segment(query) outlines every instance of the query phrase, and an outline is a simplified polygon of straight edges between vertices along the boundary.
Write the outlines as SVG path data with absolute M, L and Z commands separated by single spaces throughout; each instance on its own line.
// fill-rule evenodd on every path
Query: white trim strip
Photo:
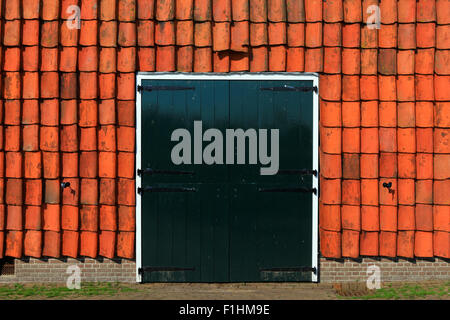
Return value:
M 144 72 L 137 73 L 136 89 L 136 187 L 136 281 L 141 283 L 142 279 L 138 271 L 142 266 L 142 228 L 141 224 L 142 212 L 141 196 L 137 193 L 137 189 L 141 186 L 141 177 L 137 176 L 137 171 L 141 166 L 141 94 L 137 89 L 143 80 L 248 80 L 279 80 L 283 81 L 290 80 L 312 80 L 314 85 L 319 89 L 319 75 L 316 73 L 220 73 L 206 73 L 154 72 L 150 73 Z M 313 169 L 317 171 L 317 177 L 313 176 L 312 183 L 312 187 L 317 189 L 317 194 L 312 194 L 312 267 L 316 267 L 316 274 L 312 273 L 312 282 L 318 282 L 319 269 L 318 224 L 319 176 L 319 96 L 320 94 L 313 92 Z

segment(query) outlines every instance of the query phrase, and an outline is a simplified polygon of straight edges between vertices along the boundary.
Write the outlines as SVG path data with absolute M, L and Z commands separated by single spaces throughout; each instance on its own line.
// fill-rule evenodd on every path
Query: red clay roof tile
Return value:
M 116 157 L 116 153 L 112 152 L 99 152 L 98 155 L 99 168 L 99 172 L 98 173 L 99 177 L 108 178 L 115 178 L 116 176 L 116 158 L 120 156 L 120 152 Z
M 17 258 L 21 258 L 22 256 L 23 236 L 23 232 L 21 231 L 8 231 L 7 233 L 6 231 L 5 243 L 4 248 L 5 246 L 5 251 L 4 256 L 7 256 Z
M 232 4 L 232 17 L 233 21 L 240 21 L 249 20 L 249 5 L 248 0 L 231 0 Z
M 97 176 L 97 160 L 98 156 L 96 151 L 90 151 L 88 152 L 82 152 L 80 153 L 79 164 L 79 176 L 82 178 L 96 178 Z
M 327 257 L 338 258 L 342 257 L 341 256 L 341 233 L 339 232 L 328 231 L 320 229 L 320 238 L 322 239 L 320 245 L 320 250 L 323 255 Z
M 380 19 L 382 24 L 391 24 L 397 22 L 397 0 L 383 0 L 385 1 L 380 1 L 380 6 L 379 4 L 380 10 Z
M 40 0 L 22 0 L 22 18 L 25 19 L 38 19 L 39 17 L 39 12 Z M 21 2 L 17 1 L 18 5 L 19 4 Z
M 213 16 L 213 20 L 217 22 L 231 21 L 231 0 L 213 0 L 212 7 Z M 177 19 L 181 19 L 177 15 Z M 176 5 L 177 9 L 178 11 L 178 5 L 177 7 Z
M 79 233 L 75 231 L 68 231 L 64 230 L 62 233 L 62 254 L 69 257 L 76 258 L 78 257 L 78 249 L 79 237 Z
M 42 3 L 42 7 L 41 18 L 44 20 L 57 20 L 59 17 L 59 2 L 61 1 L 47 0 L 43 0 Z
M 77 177 L 78 175 L 78 153 L 73 153 L 63 152 L 62 155 L 62 159 L 61 163 L 62 167 L 62 176 L 66 178 L 67 177 Z
M 117 215 L 118 226 L 118 230 L 123 231 L 135 231 L 135 207 L 125 206 L 118 206 Z
M 325 204 L 340 204 L 341 202 L 341 180 L 339 179 L 326 179 L 322 177 L 320 178 L 322 191 L 323 193 L 322 202 Z
M 97 5 L 98 0 L 82 0 L 81 3 L 81 19 L 84 20 L 90 20 L 97 19 L 98 9 L 98 3 Z
M 323 45 L 326 46 L 341 46 L 342 30 L 342 25 L 341 23 L 337 23 L 327 24 L 326 22 L 323 26 Z M 304 39 L 304 31 L 299 35 L 302 35 L 300 39 Z M 304 26 L 304 24 L 300 24 L 298 25 Z
M 414 179 L 398 179 L 397 184 L 398 185 L 397 200 L 399 205 L 414 205 L 415 203 L 415 184 Z
M 362 232 L 360 235 L 360 255 L 367 256 L 377 256 L 379 253 L 379 237 L 378 232 Z
M 24 241 L 24 255 L 39 258 L 41 257 L 42 239 L 42 231 L 28 230 L 26 232 L 25 230 Z
M 194 32 L 194 43 L 196 47 L 205 47 L 210 46 L 212 45 L 211 22 L 201 22 L 199 23 L 195 23 Z
M 449 24 L 450 22 L 450 11 L 449 0 L 436 0 L 436 13 L 437 23 L 440 24 Z
M 342 228 L 345 230 L 349 230 L 360 231 L 361 229 L 361 221 L 360 206 L 355 206 L 343 205 L 341 208 Z
M 135 233 L 133 232 L 118 232 L 117 237 L 117 256 L 125 258 L 132 259 L 134 256 L 134 251 Z
M 415 178 L 416 176 L 415 168 L 416 162 L 416 158 L 415 154 L 405 153 L 399 153 L 398 156 L 398 174 L 399 178 Z
M 342 164 L 341 155 L 326 154 L 322 152 L 320 152 L 320 160 L 324 165 L 324 170 L 320 173 L 326 178 L 341 178 L 342 176 Z
M 431 154 L 419 153 L 416 156 L 416 178 L 419 179 L 432 179 L 433 177 L 433 155 Z
M 98 25 L 97 20 L 82 20 L 81 22 L 81 26 L 79 38 L 79 44 L 85 46 L 92 46 L 97 45 L 98 40 L 97 38 L 98 30 L 97 32 Z M 120 29 L 119 31 L 119 35 L 120 35 Z M 119 41 L 121 39 L 119 36 Z M 122 25 L 122 23 L 119 24 Z
M 216 51 L 221 51 L 228 50 L 230 47 L 230 23 L 226 22 L 222 22 L 224 23 L 215 23 L 214 22 L 212 31 L 213 33 L 213 50 Z M 258 30 L 253 30 L 252 28 L 253 31 L 249 34 L 253 35 L 254 38 L 258 39 Z M 251 27 L 255 26 L 252 23 Z M 192 40 L 189 41 L 192 43 Z
M 417 231 L 415 232 L 414 251 L 414 255 L 417 257 L 432 257 L 433 255 L 433 233 L 431 232 L 427 232 Z
M 105 257 L 109 258 L 113 258 L 114 257 L 115 249 L 116 233 L 115 232 L 107 231 L 101 231 L 99 234 L 99 255 Z
M 27 178 L 40 178 L 41 176 L 42 164 L 42 157 L 41 152 L 26 152 L 24 158 L 24 177 Z
M 129 179 L 119 178 L 117 181 L 117 204 L 122 205 L 134 206 L 135 204 L 135 182 L 133 179 Z
M 212 72 L 212 49 L 209 47 L 201 47 L 197 48 L 194 48 L 194 52 L 193 71 L 196 72 Z
M 445 232 L 435 231 L 433 234 L 433 245 L 434 255 L 436 256 L 443 257 L 448 259 L 450 256 L 450 234 L 449 232 Z
M 210 21 L 211 19 L 212 14 L 211 1 L 207 0 L 198 0 L 194 1 L 194 13 L 193 11 L 195 21 Z
M 57 152 L 42 152 L 43 160 L 42 159 L 43 167 L 42 165 L 43 171 L 43 177 L 51 179 L 52 178 L 57 178 L 59 175 L 59 153 Z M 41 141 L 41 151 L 42 149 L 42 139 Z M 42 133 L 42 127 L 41 129 L 41 135 Z
M 305 0 L 304 3 L 305 13 L 305 17 L 307 22 L 314 22 L 321 21 L 322 19 L 322 1 L 318 0 Z
M 361 136 L 360 132 L 360 128 L 343 128 L 342 133 L 342 150 L 343 152 L 352 153 L 359 153 L 361 150 L 360 136 Z
M 342 256 L 344 257 L 357 258 L 359 255 L 359 241 L 360 235 L 358 231 L 348 230 L 343 230 L 342 233 Z
M 25 151 L 38 151 L 39 149 L 39 140 L 38 136 L 39 132 L 39 126 L 37 125 L 24 125 L 22 129 L 22 150 Z
M 363 208 L 361 209 L 367 210 L 371 210 L 378 209 L 378 208 L 374 206 L 378 206 L 379 202 L 378 197 L 378 180 L 376 179 L 361 179 L 361 204 L 366 206 L 361 207 Z
M 292 22 L 303 22 L 305 21 L 305 17 L 304 2 L 301 0 L 286 0 L 287 21 Z
M 319 203 L 320 209 L 320 228 L 324 230 L 330 231 L 334 231 L 338 232 L 341 230 L 340 211 L 341 211 L 339 205 L 324 205 L 323 203 Z
M 78 234 L 80 234 L 80 246 L 79 253 L 81 256 L 85 256 L 93 258 L 97 257 L 98 249 L 98 236 L 97 232 L 86 231 L 82 231 Z
M 74 152 L 78 151 L 78 129 L 76 125 L 65 125 L 60 127 L 60 147 L 61 151 L 66 152 Z M 88 129 L 80 129 L 81 133 L 80 140 L 80 150 L 84 150 L 82 148 L 83 137 L 84 139 L 83 131 Z
M 305 55 L 304 48 L 302 47 L 292 47 L 287 49 L 287 53 L 286 70 L 288 72 L 303 72 L 304 70 L 304 60 Z
M 134 153 L 120 152 L 117 155 L 117 176 L 123 178 L 133 178 L 134 176 Z M 112 175 L 111 173 L 110 176 Z
M 359 127 L 361 124 L 361 119 L 360 110 L 362 111 L 360 107 L 360 103 L 359 101 L 356 101 L 352 102 L 342 102 L 342 123 L 344 127 Z
M 414 256 L 414 231 L 400 231 L 398 232 L 397 243 L 397 255 L 403 257 L 409 258 L 413 258 Z
M 348 180 L 344 179 L 346 180 L 342 180 L 342 189 L 344 190 L 348 190 L 348 192 L 344 192 L 342 195 L 342 199 L 341 203 L 347 205 L 360 205 L 360 180 Z
M 137 62 L 139 70 L 143 71 L 147 71 L 147 72 L 156 70 L 155 69 L 155 48 L 139 48 L 138 51 L 138 60 Z
M 115 203 L 115 190 L 116 184 L 114 179 L 105 178 L 101 178 L 100 180 L 99 189 L 99 204 L 112 205 L 116 204 Z
M 25 99 L 35 99 L 39 98 L 39 76 L 38 72 L 24 72 L 22 78 L 22 84 L 23 88 L 27 88 L 28 89 L 22 91 L 22 98 Z
M 412 50 L 401 50 L 397 52 L 397 73 L 400 74 L 405 75 L 410 74 L 414 74 L 415 66 L 414 61 L 415 63 L 415 52 Z M 388 50 L 390 49 L 386 49 L 384 50 Z
M 378 128 L 361 128 L 361 153 L 378 153 L 379 149 L 378 140 L 379 140 L 378 133 Z
M 22 206 L 17 206 L 9 205 L 7 206 L 6 223 L 6 229 L 9 230 L 15 230 L 19 231 L 23 229 L 23 223 Z
M 415 22 L 416 18 L 416 0 L 398 0 L 398 4 L 397 2 L 398 7 L 397 11 L 398 17 L 398 22 L 401 23 L 411 23 Z
M 417 180 L 416 183 L 416 203 L 431 204 L 433 203 L 433 181 L 431 180 Z
M 41 210 L 42 212 L 41 204 L 38 205 L 40 206 L 24 206 L 25 229 L 30 230 L 41 230 L 42 226 Z
M 118 11 L 117 9 L 118 15 L 118 20 L 121 21 L 134 21 L 136 20 L 136 16 L 137 6 L 136 0 L 119 0 L 117 5 L 118 7 Z
M 137 25 L 137 40 L 138 46 L 153 46 L 154 44 L 154 21 L 145 20 L 143 21 L 139 21 Z M 178 28 L 178 24 L 177 22 L 177 26 Z
M 249 18 L 251 22 L 267 22 L 268 18 L 268 14 L 272 10 L 277 10 L 277 12 L 273 14 L 272 18 L 275 18 L 275 20 L 269 20 L 272 21 L 284 21 L 286 20 L 279 20 L 280 16 L 282 17 L 285 12 L 281 12 L 283 8 L 281 8 L 282 4 L 277 1 L 269 1 L 269 2 L 262 0 L 249 0 L 249 6 L 250 10 L 249 14 Z
M 342 100 L 345 101 L 359 101 L 360 99 L 360 91 L 359 84 L 360 80 L 359 76 L 351 75 L 343 75 L 342 80 Z
M 421 231 L 433 231 L 433 206 L 429 205 L 417 204 L 416 206 L 415 215 L 416 223 L 415 221 L 416 230 Z
M 272 22 L 282 22 L 286 21 L 286 2 L 283 0 L 269 0 L 267 6 L 267 12 L 268 20 Z M 264 6 L 259 3 L 262 1 L 257 1 L 257 3 L 250 3 L 250 9 L 251 13 L 256 7 L 261 8 L 262 6 L 264 11 Z
M 381 206 L 380 207 L 380 230 L 383 231 L 396 232 L 397 230 L 397 207 L 395 206 L 387 206 L 383 205 Z
M 101 74 L 98 79 L 99 83 L 99 98 L 102 99 L 111 99 L 115 97 L 116 90 L 115 85 L 116 87 L 116 78 L 115 74 Z
M 356 154 L 343 154 L 342 163 L 342 174 L 343 178 L 350 179 L 359 179 L 360 177 L 360 155 L 355 153 Z M 339 170 L 335 170 L 339 173 L 341 171 Z M 359 194 L 359 189 L 358 192 Z
M 307 48 L 305 52 L 305 72 L 323 72 L 323 48 Z
M 361 154 L 360 159 L 360 177 L 363 178 L 377 178 L 378 176 L 378 155 L 376 154 Z
M 103 231 L 116 231 L 117 229 L 117 207 L 114 205 L 101 205 L 99 209 L 99 229 Z
M 116 0 L 99 0 L 99 16 L 100 20 L 109 21 L 116 19 Z M 153 0 L 143 0 L 138 0 L 139 11 L 138 11 L 140 19 L 152 18 L 154 16 L 146 17 L 145 14 L 148 14 L 148 10 L 150 10 L 150 7 L 153 13 L 153 4 L 154 4 Z M 152 6 L 148 5 L 150 1 L 151 1 Z M 143 15 L 143 17 L 140 16 Z
M 58 232 L 60 229 L 60 205 L 58 204 L 44 204 L 43 207 L 42 221 L 43 225 L 43 230 L 52 231 Z
M 398 205 L 398 230 L 415 230 L 415 206 L 404 206 L 400 205 L 399 207 Z M 402 232 L 399 232 L 399 237 L 401 233 Z
M 448 218 L 450 213 L 450 206 L 433 205 L 433 226 L 434 230 L 441 231 L 450 232 L 450 219 Z
M 424 22 L 432 21 L 436 21 L 436 11 L 435 0 L 419 0 L 417 3 L 417 21 Z
M 326 127 L 340 127 L 342 122 L 341 119 L 341 113 L 342 115 L 341 108 L 341 104 L 340 102 L 336 102 L 326 101 L 321 99 L 319 104 L 320 108 L 320 124 Z M 334 111 L 332 112 L 327 112 L 329 111 Z
M 354 24 L 344 24 L 342 27 L 342 46 L 345 47 L 352 47 L 356 48 L 360 46 L 361 38 L 361 31 L 359 22 Z
M 397 249 L 396 250 L 397 240 L 397 233 L 395 232 L 387 232 L 381 231 L 380 233 L 379 240 L 380 252 L 380 256 L 389 257 L 396 257 Z
M 436 102 L 436 104 L 434 110 L 434 123 L 436 127 L 450 127 L 450 102 Z

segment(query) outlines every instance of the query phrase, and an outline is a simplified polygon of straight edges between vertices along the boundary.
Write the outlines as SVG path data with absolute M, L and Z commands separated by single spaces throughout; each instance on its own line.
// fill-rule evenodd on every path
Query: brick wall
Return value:
M 22 260 L 15 260 L 15 276 L 0 276 L 0 283 L 35 282 L 66 282 L 70 274 L 66 273 L 68 267 L 72 265 L 76 265 L 80 267 L 81 273 L 81 282 L 135 282 L 135 261 L 124 259 L 94 259 L 90 258 L 80 259 L 75 259 L 71 258 L 65 259 L 39 259 L 31 258 Z
M 375 265 L 380 267 L 381 282 L 404 281 L 410 282 L 428 280 L 450 280 L 450 265 L 447 260 L 438 258 L 429 260 L 413 259 L 399 259 L 395 260 L 386 258 L 379 258 L 348 259 L 332 259 L 322 258 L 320 261 L 321 274 L 320 272 L 320 282 L 341 282 L 366 281 L 368 277 L 366 274 L 368 266 Z
M 380 267 L 381 277 L 381 282 L 401 281 L 450 280 L 450 264 L 446 259 L 423 260 L 417 259 L 413 260 L 401 259 L 394 260 L 386 258 L 339 259 L 320 258 L 320 282 L 324 283 L 366 281 L 367 277 L 366 273 L 369 266 L 374 265 Z M 66 282 L 69 275 L 66 271 L 68 266 L 73 265 L 79 266 L 81 270 L 81 282 L 126 282 L 131 283 L 135 282 L 135 262 L 127 259 L 75 259 L 69 258 L 65 260 L 52 259 L 44 260 L 31 258 L 24 260 L 15 260 L 15 276 L 0 276 L 0 283 L 33 282 Z

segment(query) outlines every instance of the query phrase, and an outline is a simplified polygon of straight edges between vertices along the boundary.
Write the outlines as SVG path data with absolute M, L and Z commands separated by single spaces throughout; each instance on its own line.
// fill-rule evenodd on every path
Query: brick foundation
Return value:
M 320 263 L 320 282 L 324 283 L 366 281 L 368 277 L 366 274 L 368 266 L 375 265 L 380 268 L 381 276 L 381 282 L 387 282 L 402 281 L 411 282 L 429 280 L 450 280 L 450 264 L 448 260 L 440 259 L 439 258 L 427 260 L 415 259 L 403 259 L 373 258 L 351 259 L 331 259 L 321 258 Z
M 66 282 L 70 274 L 66 273 L 67 268 L 72 265 L 76 265 L 80 267 L 81 273 L 81 282 L 135 282 L 135 261 L 124 259 L 94 259 L 90 258 L 80 259 L 76 259 L 68 258 L 63 260 L 55 259 L 37 259 L 32 258 L 24 260 L 15 260 L 15 276 L 0 276 L 0 283 L 23 282 Z
M 366 281 L 367 277 L 366 273 L 369 266 L 374 265 L 380 267 L 382 282 L 401 281 L 444 280 L 450 280 L 450 264 L 448 260 L 441 259 L 427 260 L 413 260 L 399 259 L 395 260 L 384 258 L 340 259 L 332 259 L 320 258 L 320 282 L 324 283 Z M 15 260 L 15 276 L 0 276 L 0 283 L 31 282 L 66 282 L 69 275 L 66 271 L 68 266 L 73 265 L 79 266 L 81 270 L 81 282 L 126 282 L 131 283 L 135 282 L 135 261 L 123 259 L 73 259 L 69 258 L 65 260 L 51 259 L 46 260 L 30 258 L 31 259 Z

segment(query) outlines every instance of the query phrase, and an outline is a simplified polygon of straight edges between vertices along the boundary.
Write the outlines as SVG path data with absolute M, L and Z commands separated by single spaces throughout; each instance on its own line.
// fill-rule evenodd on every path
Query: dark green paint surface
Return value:
M 191 171 L 193 175 L 143 175 L 141 187 L 182 187 L 195 188 L 197 192 L 159 192 L 145 193 L 142 198 L 142 266 L 156 268 L 151 272 L 144 272 L 143 282 L 232 282 L 255 281 L 311 281 L 311 272 L 271 271 L 266 269 L 306 267 L 312 267 L 312 193 L 287 192 L 266 193 L 258 192 L 260 188 L 286 188 L 311 187 L 312 181 L 311 176 L 286 175 L 260 176 L 261 164 L 251 165 L 174 165 L 170 157 L 172 148 L 177 143 L 170 140 L 171 134 L 176 128 L 187 128 L 194 139 L 193 126 L 194 120 L 203 120 L 203 133 L 209 128 L 216 128 L 223 132 L 225 146 L 225 128 L 280 129 L 280 169 L 312 169 L 313 92 L 283 92 L 263 91 L 259 88 L 290 86 L 313 86 L 312 81 L 257 81 L 143 80 L 143 85 L 195 87 L 195 90 L 168 90 L 144 91 L 142 97 L 142 152 L 141 157 L 142 169 L 149 168 L 160 170 Z

